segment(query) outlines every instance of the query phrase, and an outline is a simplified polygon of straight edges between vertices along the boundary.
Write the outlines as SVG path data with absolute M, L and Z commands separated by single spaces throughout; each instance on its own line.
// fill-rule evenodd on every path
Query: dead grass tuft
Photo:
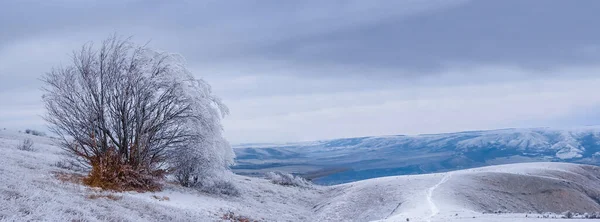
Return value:
M 234 212 L 230 211 L 229 211 L 223 215 L 221 219 L 225 221 L 236 222 L 259 222 L 258 220 L 254 220 L 244 216 L 237 215 L 236 216 Z
M 56 171 L 55 171 L 51 173 L 53 174 L 55 178 L 64 183 L 70 183 L 79 184 L 83 184 L 83 182 L 84 176 L 80 175 L 81 174 L 68 173 Z
M 104 198 L 115 201 L 122 199 L 122 196 L 119 196 L 111 194 L 91 194 L 86 197 L 89 199 L 95 199 Z
M 153 195 L 152 197 L 160 201 L 168 201 L 171 199 L 167 196 L 164 196 L 160 197 L 162 196 Z

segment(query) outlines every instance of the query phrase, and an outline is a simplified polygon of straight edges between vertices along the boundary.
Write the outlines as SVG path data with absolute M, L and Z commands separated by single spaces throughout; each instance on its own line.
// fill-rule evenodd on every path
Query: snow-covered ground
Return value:
M 155 193 L 139 193 L 135 192 L 115 193 L 99 191 L 71 182 L 63 176 L 78 173 L 56 165 L 65 157 L 52 139 L 0 130 L 0 221 L 219 221 L 225 213 L 230 212 L 259 221 L 408 221 L 464 221 L 468 222 L 483 221 L 549 221 L 553 218 L 542 218 L 541 212 L 600 212 L 600 168 L 594 166 L 560 163 L 531 163 L 494 166 L 436 174 L 384 177 L 327 187 L 315 186 L 309 188 L 289 187 L 273 184 L 264 179 L 233 175 L 228 176 L 242 194 L 238 198 L 208 194 L 166 183 L 163 191 Z M 25 138 L 34 139 L 36 151 L 25 151 L 15 148 Z M 512 212 L 498 214 L 494 211 Z

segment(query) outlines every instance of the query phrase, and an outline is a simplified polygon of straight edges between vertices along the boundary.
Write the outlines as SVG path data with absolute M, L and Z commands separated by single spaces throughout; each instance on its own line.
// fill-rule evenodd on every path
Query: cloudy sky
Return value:
M 152 48 L 183 54 L 195 75 L 208 81 L 232 111 L 224 121 L 225 134 L 232 143 L 301 141 L 345 137 L 376 135 L 433 133 L 514 127 L 567 127 L 600 124 L 600 0 L 393 0 L 388 1 L 330 0 L 281 1 L 277 0 L 137 1 L 80 1 L 68 0 L 46 1 L 8 1 L 0 1 L 0 127 L 18 130 L 28 128 L 45 130 L 39 77 L 53 67 L 69 63 L 69 53 L 88 41 L 98 42 L 113 33 L 133 37 L 134 41 L 141 43 L 149 42 Z

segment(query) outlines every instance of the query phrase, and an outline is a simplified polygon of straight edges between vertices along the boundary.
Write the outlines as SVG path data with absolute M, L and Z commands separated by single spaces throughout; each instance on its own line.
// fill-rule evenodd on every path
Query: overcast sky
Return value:
M 435 133 L 514 127 L 566 127 L 600 124 L 600 12 L 600 0 L 424 0 L 356 1 L 327 0 L 281 1 L 277 0 L 203 1 L 70 1 L 9 1 L 0 1 L 0 127 L 16 130 L 30 128 L 45 130 L 39 77 L 56 65 L 69 64 L 69 52 L 90 41 L 98 42 L 114 33 L 132 37 L 138 43 L 150 42 L 152 48 L 183 54 L 195 76 L 206 79 L 232 111 L 224 120 L 225 134 L 232 143 L 261 142 L 285 142 L 376 135 Z

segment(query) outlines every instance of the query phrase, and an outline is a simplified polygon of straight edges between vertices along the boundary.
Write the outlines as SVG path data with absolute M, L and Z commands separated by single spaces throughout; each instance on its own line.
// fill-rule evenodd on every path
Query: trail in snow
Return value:
M 431 219 L 439 213 L 439 209 L 438 208 L 433 200 L 433 192 L 441 185 L 448 181 L 452 174 L 451 172 L 447 173 L 446 173 L 442 179 L 436 184 L 428 189 L 427 194 L 427 201 L 429 205 L 431 212 L 431 213 L 427 219 L 428 222 L 431 222 Z

